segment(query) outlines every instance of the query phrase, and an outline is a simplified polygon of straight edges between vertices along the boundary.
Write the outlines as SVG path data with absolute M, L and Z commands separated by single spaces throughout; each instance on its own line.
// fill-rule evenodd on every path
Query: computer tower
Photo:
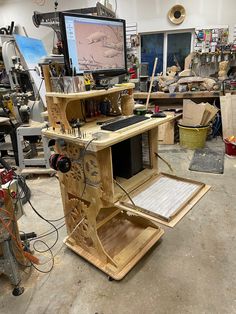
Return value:
M 142 170 L 143 170 L 142 153 L 142 135 L 138 135 L 136 136 L 121 142 L 112 146 L 112 151 L 113 173 L 113 177 L 122 177 L 128 179 Z

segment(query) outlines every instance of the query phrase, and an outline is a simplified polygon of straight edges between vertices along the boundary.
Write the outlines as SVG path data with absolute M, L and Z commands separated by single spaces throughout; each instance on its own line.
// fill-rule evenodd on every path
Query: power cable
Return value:
M 52 258 L 45 263 L 39 265 L 44 265 L 50 263 L 48 262 L 52 261 L 52 264 L 50 268 L 46 271 L 42 270 L 37 267 L 32 263 L 31 263 L 33 268 L 35 268 L 38 272 L 46 274 L 46 273 L 50 273 L 52 270 L 54 266 L 55 262 L 55 256 L 53 254 L 52 249 L 51 251 L 52 247 L 53 246 L 49 247 L 47 244 L 47 243 L 41 240 L 36 240 L 34 244 L 33 245 L 35 251 L 39 253 L 46 252 L 50 252 L 51 257 Z M 38 250 L 35 248 L 35 244 L 36 242 L 39 243 L 39 242 L 44 244 L 47 248 L 47 250 L 41 251 L 43 250 Z
M 114 179 L 113 180 L 124 193 L 125 191 L 125 193 L 131 202 L 134 207 L 136 207 L 135 203 L 134 202 L 129 194 L 125 189 L 119 182 Z
M 31 241 L 32 241 L 46 237 L 49 235 L 54 234 L 52 233 L 56 232 L 55 230 L 51 231 L 49 231 L 55 228 L 51 228 L 51 229 L 44 233 L 43 233 L 36 237 L 28 240 Z M 60 226 L 56 226 L 56 229 L 59 230 L 65 226 L 65 223 L 64 223 Z
M 43 220 L 52 226 L 55 230 L 56 234 L 56 238 L 54 242 L 50 247 L 50 250 L 56 245 L 59 239 L 59 234 L 57 229 L 53 223 L 41 215 L 34 207 L 30 201 L 29 199 L 28 202 L 31 207 L 36 214 L 37 215 Z M 47 250 L 37 250 L 38 252 L 43 253 L 49 251 Z M 40 240 L 39 240 L 37 241 L 42 241 Z

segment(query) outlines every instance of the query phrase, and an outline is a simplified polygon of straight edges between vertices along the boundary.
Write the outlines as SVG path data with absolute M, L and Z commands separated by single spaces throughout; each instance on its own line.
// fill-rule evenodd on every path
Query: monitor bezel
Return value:
M 116 76 L 128 73 L 127 68 L 127 60 L 126 55 L 127 51 L 126 42 L 126 23 L 124 19 L 117 19 L 106 17 L 96 16 L 78 13 L 63 12 L 59 12 L 59 23 L 61 32 L 61 36 L 64 54 L 65 64 L 67 75 L 82 75 L 87 72 L 88 73 L 89 72 L 95 75 L 100 76 L 108 77 L 111 76 Z M 124 57 L 125 65 L 124 69 L 110 69 L 88 70 L 84 70 L 83 73 L 78 73 L 73 73 L 73 69 L 71 67 L 67 38 L 66 33 L 65 16 L 77 17 L 81 18 L 101 20 L 109 21 L 122 22 L 123 24 L 124 47 Z

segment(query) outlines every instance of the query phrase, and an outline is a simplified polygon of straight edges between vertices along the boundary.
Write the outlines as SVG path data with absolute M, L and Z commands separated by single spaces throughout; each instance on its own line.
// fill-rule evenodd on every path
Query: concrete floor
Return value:
M 211 185 L 211 189 L 174 229 L 164 227 L 165 231 L 162 241 L 149 252 L 121 282 L 110 282 L 104 274 L 62 245 L 62 241 L 66 234 L 65 228 L 61 229 L 59 243 L 53 252 L 61 248 L 56 258 L 54 269 L 49 275 L 40 274 L 33 270 L 30 276 L 24 273 L 23 284 L 26 292 L 20 297 L 12 297 L 10 283 L 4 276 L 0 276 L 0 313 L 37 314 L 47 313 L 80 314 L 113 314 L 182 313 L 236 313 L 236 241 L 235 237 L 236 215 L 236 159 L 225 158 L 225 171 L 223 175 L 219 175 L 191 172 L 188 168 L 193 152 L 189 150 L 182 149 L 177 145 L 172 146 L 161 146 L 159 151 L 162 156 L 171 163 L 176 175 L 201 181 Z M 58 183 L 56 178 L 43 177 L 29 180 L 29 184 L 32 190 L 32 202 L 39 211 L 51 219 L 62 216 L 62 208 Z M 33 231 L 39 234 L 50 228 L 47 224 L 39 219 L 28 206 L 25 206 L 26 215 L 19 221 L 20 229 L 26 232 Z M 160 161 L 160 171 L 170 172 L 164 163 Z M 209 142 L 210 146 L 222 146 L 222 141 L 213 141 Z M 48 238 L 48 243 L 54 239 Z M 44 269 L 50 265 L 44 265 Z

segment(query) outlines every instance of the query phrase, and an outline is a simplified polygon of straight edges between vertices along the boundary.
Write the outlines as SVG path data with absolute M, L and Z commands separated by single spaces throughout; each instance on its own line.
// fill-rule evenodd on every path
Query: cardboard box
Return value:
M 198 104 L 197 104 L 192 101 L 188 99 L 184 99 L 183 102 L 183 117 L 182 124 L 185 126 L 197 126 L 201 125 L 201 124 L 204 114 L 206 107 L 204 103 Z
M 217 113 L 219 109 L 214 106 L 213 106 L 208 103 L 206 103 L 205 106 L 206 107 L 201 124 L 201 125 L 205 126 L 209 124 L 212 119 L 214 118 Z

